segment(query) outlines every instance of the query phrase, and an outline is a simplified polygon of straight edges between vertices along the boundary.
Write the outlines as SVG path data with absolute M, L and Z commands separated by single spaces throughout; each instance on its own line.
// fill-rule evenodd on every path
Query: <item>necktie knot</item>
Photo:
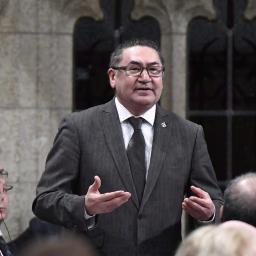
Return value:
M 136 117 L 133 116 L 133 117 L 128 118 L 128 121 L 132 126 L 134 130 L 140 130 L 141 128 L 142 123 L 143 121 L 141 117 L 136 118 Z

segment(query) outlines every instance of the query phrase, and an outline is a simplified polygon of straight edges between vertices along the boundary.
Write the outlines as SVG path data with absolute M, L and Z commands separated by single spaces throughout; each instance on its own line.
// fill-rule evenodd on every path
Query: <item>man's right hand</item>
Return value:
M 86 195 L 85 196 L 85 204 L 86 212 L 90 215 L 92 215 L 111 212 L 115 209 L 119 207 L 128 201 L 131 196 L 130 192 L 118 191 L 111 192 L 100 194 L 99 189 L 101 185 L 101 181 L 98 175 L 94 177 L 94 182 L 89 188 Z

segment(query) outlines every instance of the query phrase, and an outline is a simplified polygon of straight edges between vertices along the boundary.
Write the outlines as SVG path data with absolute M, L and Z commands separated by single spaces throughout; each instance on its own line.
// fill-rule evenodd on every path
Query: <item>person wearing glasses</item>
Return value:
M 181 240 L 181 217 L 183 209 L 195 219 L 202 222 L 217 222 L 219 218 L 219 209 L 222 204 L 222 197 L 208 153 L 202 127 L 166 111 L 158 104 L 163 89 L 164 61 L 155 42 L 144 40 L 131 40 L 119 45 L 111 55 L 108 73 L 110 85 L 115 91 L 115 97 L 109 103 L 71 114 L 62 121 L 47 160 L 45 170 L 38 184 L 36 197 L 32 207 L 35 214 L 40 218 L 86 234 L 93 242 L 101 255 L 113 256 L 117 255 L 128 256 L 143 255 L 151 256 L 172 255 Z
M 0 224 L 2 224 L 6 218 L 8 213 L 9 202 L 9 198 L 7 192 L 12 189 L 12 186 L 8 184 L 7 183 L 8 172 L 6 171 L 0 165 Z M 1 229 L 0 230 L 0 256 L 11 256 L 13 255 L 4 238 Z

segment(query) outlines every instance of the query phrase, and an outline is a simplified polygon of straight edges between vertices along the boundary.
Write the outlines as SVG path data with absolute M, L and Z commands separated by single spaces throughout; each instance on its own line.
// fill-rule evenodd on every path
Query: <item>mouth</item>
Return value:
M 148 97 L 150 96 L 151 98 L 152 94 L 154 94 L 153 90 L 151 88 L 147 88 L 143 87 L 145 88 L 136 88 L 135 91 L 136 95 L 142 97 Z
M 148 87 L 140 87 L 135 89 L 135 90 L 142 91 L 140 90 L 145 91 L 152 91 L 152 89 Z

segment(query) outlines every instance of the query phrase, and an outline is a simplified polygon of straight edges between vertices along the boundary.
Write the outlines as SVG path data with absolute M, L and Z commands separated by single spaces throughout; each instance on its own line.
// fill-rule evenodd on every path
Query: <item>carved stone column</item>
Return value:
M 190 21 L 195 17 L 202 16 L 211 19 L 215 18 L 215 13 L 212 0 L 153 0 L 135 0 L 135 7 L 131 17 L 134 19 L 139 19 L 146 15 L 149 15 L 157 19 L 160 25 L 161 31 L 161 50 L 166 62 L 165 84 L 161 101 L 163 106 L 177 113 L 182 116 L 185 116 L 186 102 L 187 57 L 187 28 Z
M 96 20 L 99 20 L 103 18 L 103 14 L 101 9 L 99 0 L 94 1 L 88 0 L 62 0 L 54 1 L 50 0 L 38 1 L 39 9 L 39 29 L 47 29 L 51 31 L 74 34 L 73 33 L 75 22 L 81 17 L 91 17 Z

